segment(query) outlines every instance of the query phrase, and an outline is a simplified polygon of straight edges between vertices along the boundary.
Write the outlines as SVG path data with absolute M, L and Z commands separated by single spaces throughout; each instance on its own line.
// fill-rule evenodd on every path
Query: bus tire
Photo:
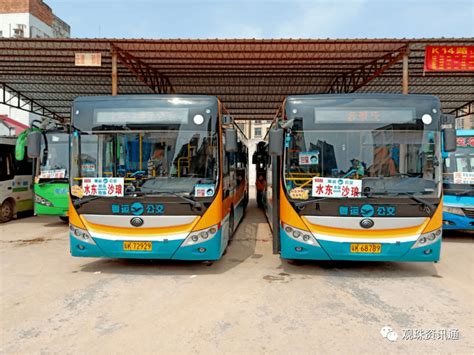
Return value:
M 232 240 L 233 234 L 233 229 L 232 227 L 234 218 L 233 213 L 233 208 L 232 208 L 230 213 L 228 222 L 229 224 L 228 231 L 229 235 L 227 244 L 222 254 L 222 255 L 226 255 L 228 250 L 228 248 Z
M 68 216 L 59 216 L 60 220 L 66 223 L 70 222 L 69 221 L 69 220 Z
M 234 229 L 234 211 L 232 207 L 231 210 L 229 218 L 229 230 L 228 228 L 229 234 L 229 243 L 231 239 L 232 241 Z
M 8 200 L 7 200 L 3 202 L 3 203 L 0 207 L 0 222 L 3 223 L 7 222 L 12 219 L 14 212 L 14 208 L 12 202 L 11 202 Z

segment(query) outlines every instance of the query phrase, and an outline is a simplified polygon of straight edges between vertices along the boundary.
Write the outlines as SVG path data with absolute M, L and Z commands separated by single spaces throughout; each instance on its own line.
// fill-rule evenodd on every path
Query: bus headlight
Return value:
M 211 239 L 216 235 L 219 228 L 219 225 L 215 225 L 205 229 L 196 231 L 192 231 L 187 238 L 186 238 L 181 246 L 186 246 L 198 244 L 207 241 Z
M 36 203 L 40 204 L 44 206 L 51 207 L 53 206 L 52 202 L 38 195 L 35 195 L 35 203 Z
M 441 228 L 431 232 L 422 234 L 417 240 L 415 244 L 414 244 L 412 248 L 424 247 L 428 245 L 434 244 L 436 242 L 441 238 L 442 234 L 442 230 Z
M 461 208 L 446 206 L 445 204 L 443 207 L 443 211 L 448 213 L 457 214 L 455 215 L 466 216 Z
M 80 228 L 73 226 L 75 225 L 70 224 L 70 230 L 73 235 L 73 236 L 81 241 L 86 242 L 86 243 L 95 245 L 96 244 L 90 235 L 87 231 Z
M 311 232 L 304 230 L 299 229 L 289 225 L 283 223 L 282 222 L 283 228 L 289 237 L 296 241 L 308 244 L 315 246 L 319 246 L 319 244 L 312 234 Z

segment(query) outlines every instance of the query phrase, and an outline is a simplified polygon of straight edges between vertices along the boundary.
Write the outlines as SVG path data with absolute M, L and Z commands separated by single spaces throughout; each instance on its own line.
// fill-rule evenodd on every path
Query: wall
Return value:
M 250 138 L 263 139 L 265 136 L 271 124 L 271 121 L 267 121 L 263 120 L 264 121 L 251 121 L 250 134 Z M 256 128 L 260 128 L 261 130 L 261 136 L 257 137 L 255 135 L 255 130 Z
M 53 22 L 53 14 L 51 8 L 47 5 L 41 0 L 0 0 L 0 14 L 7 14 L 30 13 L 41 21 L 49 26 L 51 26 Z
M 14 29 L 18 27 L 18 25 L 24 25 L 24 38 L 36 38 L 53 37 L 53 29 L 49 26 L 36 17 L 30 14 L 26 13 L 14 13 L 10 14 L 0 14 L 0 31 L 2 31 L 2 37 L 15 37 Z
M 456 128 L 459 129 L 474 129 L 474 115 L 464 117 L 456 119 Z
M 54 15 L 53 14 L 54 19 L 52 24 L 53 36 L 55 38 L 69 38 L 70 36 L 70 26 L 65 22 L 58 17 Z
M 21 110 L 4 105 L 0 104 L 0 115 L 4 115 L 12 118 L 17 121 L 21 123 L 29 126 L 31 122 L 35 119 L 39 119 L 42 117 L 41 116 Z M 0 91 L 0 95 L 4 95 L 1 89 Z M 7 92 L 6 94 L 8 99 L 9 95 Z
M 15 135 L 15 129 L 12 129 L 2 121 L 0 121 L 0 136 L 10 136 Z

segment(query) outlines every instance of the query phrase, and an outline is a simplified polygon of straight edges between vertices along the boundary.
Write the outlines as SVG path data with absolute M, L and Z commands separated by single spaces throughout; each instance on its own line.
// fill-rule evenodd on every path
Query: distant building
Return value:
M 41 0 L 0 0 L 0 37 L 7 38 L 66 38 L 70 37 L 70 26 L 54 14 L 51 8 Z M 33 119 L 38 118 L 37 115 L 0 104 L 0 115 L 6 115 L 12 117 L 24 124 L 29 125 Z M 0 95 L 3 95 L 2 89 Z M 8 100 L 8 92 L 6 97 Z
M 65 22 L 52 13 L 52 9 L 41 0 L 0 0 L 0 37 L 13 38 L 66 38 L 70 37 L 70 26 Z
M 245 134 L 248 139 L 263 139 L 265 136 L 271 124 L 271 120 L 256 120 L 250 121 L 236 121 L 237 124 Z
M 456 118 L 456 128 L 459 129 L 474 129 L 474 114 L 472 114 L 464 117 Z M 474 104 L 471 104 L 470 112 L 474 112 Z

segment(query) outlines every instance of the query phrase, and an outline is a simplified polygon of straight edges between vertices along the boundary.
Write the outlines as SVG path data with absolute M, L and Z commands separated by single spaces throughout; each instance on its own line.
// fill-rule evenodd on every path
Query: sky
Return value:
M 474 37 L 474 0 L 340 0 L 326 1 L 316 0 L 253 0 L 100 0 L 43 0 L 52 8 L 54 13 L 71 25 L 71 37 L 88 38 L 283 38 L 419 38 L 442 37 Z

